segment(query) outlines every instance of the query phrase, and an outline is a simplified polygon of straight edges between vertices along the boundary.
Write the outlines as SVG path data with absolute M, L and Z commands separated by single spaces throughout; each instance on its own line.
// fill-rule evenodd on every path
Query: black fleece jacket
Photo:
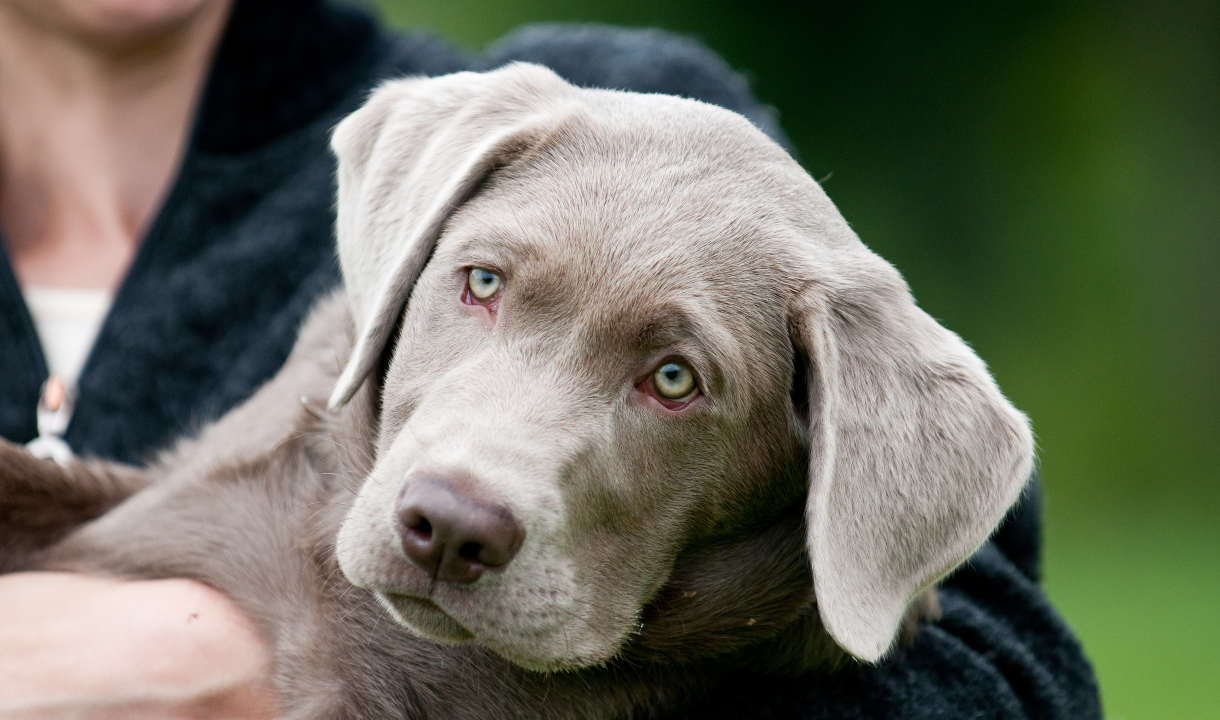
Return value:
M 664 33 L 592 27 L 535 26 L 514 33 L 480 56 L 470 56 L 426 34 L 386 34 L 363 12 L 300 0 L 238 0 L 213 64 L 183 164 L 115 299 L 80 378 L 77 408 L 66 437 L 77 453 L 139 463 L 180 434 L 192 431 L 245 398 L 280 366 L 312 301 L 339 280 L 333 245 L 332 159 L 326 148 L 329 129 L 383 77 L 488 68 L 516 58 L 544 63 L 577 84 L 686 95 L 736 109 L 783 143 L 772 113 L 753 100 L 744 81 L 705 48 Z M 783 679 L 745 676 L 682 716 L 797 718 L 1023 718 L 1081 720 L 1101 716 L 1095 681 L 1080 648 L 1038 587 L 1039 527 L 1036 485 L 994 539 L 943 585 L 944 619 L 923 629 L 913 647 L 876 666 L 857 665 L 835 674 Z M 47 372 L 36 333 L 7 259 L 0 255 L 0 436 L 23 443 L 35 436 L 35 399 Z

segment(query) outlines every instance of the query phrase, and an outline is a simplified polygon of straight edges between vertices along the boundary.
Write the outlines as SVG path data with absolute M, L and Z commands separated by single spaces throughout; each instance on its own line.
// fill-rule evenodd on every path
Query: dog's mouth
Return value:
M 476 636 L 435 603 L 429 599 L 386 591 L 374 593 L 378 601 L 391 615 L 396 621 L 410 628 L 418 634 L 435 641 L 450 644 L 469 642 Z
M 501 637 L 475 632 L 454 618 L 452 614 L 430 599 L 389 590 L 373 591 L 374 596 L 395 621 L 422 638 L 446 645 L 473 643 L 485 646 L 508 661 L 526 669 L 541 672 L 565 671 L 594 665 L 606 661 L 605 653 L 574 654 L 565 641 L 565 653 L 559 656 L 538 652 L 510 637 Z

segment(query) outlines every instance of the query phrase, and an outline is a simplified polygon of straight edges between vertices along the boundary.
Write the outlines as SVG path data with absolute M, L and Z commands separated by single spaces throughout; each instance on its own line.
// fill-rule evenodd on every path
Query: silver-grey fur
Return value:
M 0 512 L 0 570 L 53 567 L 141 576 L 180 575 L 202 579 L 229 593 L 255 619 L 273 645 L 285 717 L 488 716 L 619 717 L 669 707 L 732 666 L 761 659 L 786 672 L 834 663 L 843 653 L 874 662 L 892 647 L 904 621 L 936 605 L 930 587 L 980 546 L 1018 495 L 1031 469 L 1033 447 L 1026 419 L 1002 397 L 982 363 L 963 342 L 916 307 L 899 273 L 861 244 L 818 185 L 782 150 L 738 115 L 691 100 L 574 88 L 540 66 L 512 65 L 496 72 L 388 82 L 336 129 L 332 145 L 339 161 L 338 244 L 345 291 L 318 306 L 283 371 L 249 401 L 148 468 L 61 473 L 0 445 L 0 489 L 9 497 L 33 496 L 31 477 L 81 501 L 66 508 Z M 524 527 L 524 543 L 512 563 L 469 584 L 439 582 L 407 559 L 395 528 L 395 506 L 404 486 L 433 474 L 463 478 L 469 492 L 506 506 Z M 699 398 L 678 412 L 664 408 L 640 389 L 660 362 L 679 356 L 699 377 Z M 505 281 L 496 311 L 460 300 L 471 266 L 494 269 Z M 72 525 L 102 515 L 62 538 Z

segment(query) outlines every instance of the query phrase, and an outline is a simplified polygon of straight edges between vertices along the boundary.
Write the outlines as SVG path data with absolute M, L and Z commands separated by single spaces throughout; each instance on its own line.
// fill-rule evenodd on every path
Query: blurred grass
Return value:
M 824 185 L 863 240 L 902 269 L 924 308 L 967 339 L 988 362 L 1005 391 L 1034 420 L 1046 493 L 1046 588 L 1096 664 L 1108 718 L 1220 718 L 1220 693 L 1212 677 L 1220 667 L 1220 312 L 1220 6 L 1213 1 L 964 4 L 851 6 L 760 0 L 750 3 L 715 1 L 504 0 L 500 2 L 380 0 L 376 3 L 397 24 L 433 31 L 476 50 L 523 21 L 595 21 L 666 28 L 698 37 L 749 76 L 758 98 L 776 107 L 803 163 Z

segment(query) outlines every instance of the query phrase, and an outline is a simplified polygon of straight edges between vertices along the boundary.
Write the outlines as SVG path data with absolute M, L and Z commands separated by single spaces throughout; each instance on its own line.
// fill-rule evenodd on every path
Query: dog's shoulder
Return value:
M 237 464 L 260 457 L 285 442 L 318 425 L 325 406 L 325 400 L 350 350 L 353 330 L 345 295 L 340 291 L 334 291 L 321 298 L 306 318 L 293 348 L 281 369 L 249 398 L 193 437 L 184 438 L 157 459 L 153 464 L 168 474 L 198 476 L 220 465 Z

